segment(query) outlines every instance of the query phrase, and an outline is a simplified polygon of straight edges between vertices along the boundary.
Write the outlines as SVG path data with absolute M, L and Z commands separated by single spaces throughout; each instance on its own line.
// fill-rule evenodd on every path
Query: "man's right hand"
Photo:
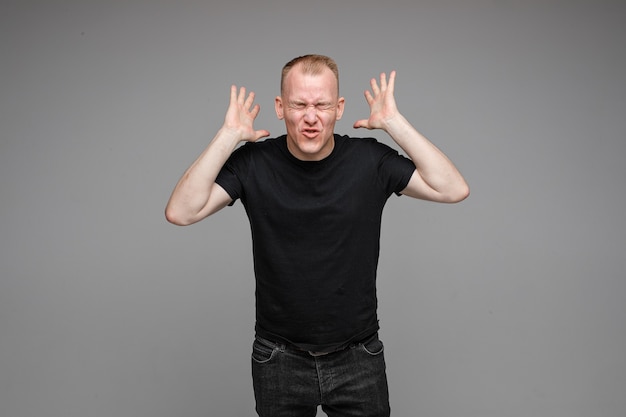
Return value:
M 251 91 L 246 98 L 246 91 L 245 87 L 241 87 L 237 93 L 237 86 L 231 85 L 230 102 L 225 119 L 223 129 L 232 133 L 242 141 L 254 142 L 264 137 L 269 136 L 269 131 L 265 130 L 254 130 L 253 123 L 259 113 L 260 109 L 259 104 L 253 105 L 255 93 Z

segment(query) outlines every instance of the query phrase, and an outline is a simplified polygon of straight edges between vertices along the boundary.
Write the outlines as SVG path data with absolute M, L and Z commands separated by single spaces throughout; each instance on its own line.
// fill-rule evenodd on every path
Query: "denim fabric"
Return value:
M 356 343 L 341 351 L 315 356 L 308 352 L 257 337 L 253 343 L 252 364 L 252 372 L 257 414 L 261 417 L 315 417 L 318 405 L 322 405 L 322 410 L 330 417 L 388 417 L 390 413 L 385 363 L 383 353 L 383 344 L 376 335 L 363 342 Z

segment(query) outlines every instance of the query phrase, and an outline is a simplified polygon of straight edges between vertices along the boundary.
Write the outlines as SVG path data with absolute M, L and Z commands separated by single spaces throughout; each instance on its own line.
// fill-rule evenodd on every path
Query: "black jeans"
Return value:
M 382 341 L 375 335 L 366 341 L 354 344 L 343 350 L 319 356 L 282 344 L 276 343 L 257 337 L 253 343 L 252 364 L 253 383 L 256 402 L 256 411 L 260 417 L 315 417 L 318 405 L 322 405 L 322 410 L 330 417 L 388 417 L 390 413 L 387 381 Z

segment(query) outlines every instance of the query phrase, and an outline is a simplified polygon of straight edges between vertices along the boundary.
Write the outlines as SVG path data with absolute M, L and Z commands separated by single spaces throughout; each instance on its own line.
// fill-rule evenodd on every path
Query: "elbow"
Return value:
M 168 222 L 175 225 L 180 226 L 185 226 L 189 225 L 193 223 L 193 221 L 189 221 L 189 219 L 184 217 L 180 212 L 168 206 L 165 210 L 165 217 Z
M 470 192 L 468 184 L 464 180 L 454 184 L 450 184 L 443 190 L 438 193 L 432 200 L 437 202 L 451 204 L 458 203 L 464 200 L 469 196 Z
M 469 185 L 464 182 L 452 192 L 448 194 L 446 202 L 451 203 L 456 203 L 460 202 L 464 200 L 469 196 L 470 192 Z

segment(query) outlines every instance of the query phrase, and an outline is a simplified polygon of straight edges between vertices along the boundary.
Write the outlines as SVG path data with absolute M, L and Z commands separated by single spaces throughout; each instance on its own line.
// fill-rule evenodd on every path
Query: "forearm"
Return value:
M 384 129 L 403 150 L 415 165 L 417 174 L 420 181 L 414 181 L 407 190 L 407 194 L 416 197 L 425 197 L 432 200 L 444 202 L 456 202 L 465 198 L 469 193 L 469 188 L 464 178 L 447 156 L 424 136 L 415 129 L 399 112 L 392 118 L 386 121 Z M 416 189 L 416 184 L 422 189 L 426 188 L 426 197 L 422 191 Z
M 221 169 L 237 145 L 239 140 L 235 132 L 222 128 L 198 158 L 193 162 L 180 179 L 174 189 L 166 207 L 166 219 L 174 224 L 183 225 L 195 223 L 215 211 L 222 202 L 215 200 L 215 186 L 215 180 Z

